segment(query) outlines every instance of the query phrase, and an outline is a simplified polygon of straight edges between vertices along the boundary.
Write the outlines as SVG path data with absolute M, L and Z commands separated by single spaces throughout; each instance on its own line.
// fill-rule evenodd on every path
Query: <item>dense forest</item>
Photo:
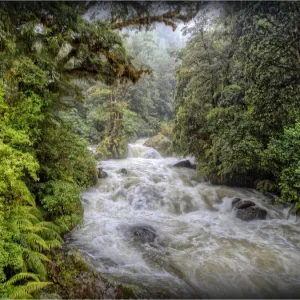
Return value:
M 274 193 L 278 202 L 291 205 L 290 213 L 299 213 L 300 206 L 300 2 L 234 2 L 211 4 L 202 2 L 157 4 L 134 2 L 104 3 L 102 9 L 109 9 L 108 17 L 92 16 L 101 6 L 100 2 L 20 2 L 0 2 L 0 271 L 0 298 L 37 298 L 42 290 L 54 284 L 48 276 L 53 254 L 63 244 L 63 235 L 82 222 L 83 214 L 80 192 L 98 182 L 96 160 L 127 157 L 127 144 L 141 137 L 150 137 L 165 130 L 173 141 L 172 151 L 177 155 L 196 157 L 198 179 L 204 179 L 214 184 L 256 188 L 263 194 Z M 96 154 L 92 155 L 88 150 L 88 144 L 97 144 Z M 184 35 L 175 27 L 179 22 L 189 24 L 183 28 Z
M 197 157 L 199 175 L 205 176 L 216 183 L 255 187 L 263 192 L 272 191 L 279 194 L 281 202 L 293 202 L 293 213 L 300 209 L 299 170 L 300 154 L 299 150 L 300 68 L 300 51 L 299 4 L 295 2 L 277 3 L 234 3 L 224 6 L 218 18 L 212 21 L 205 15 L 199 16 L 195 26 L 190 29 L 192 37 L 187 46 L 179 55 L 181 62 L 177 71 L 176 112 L 176 122 L 174 136 L 175 147 L 181 154 L 191 154 Z

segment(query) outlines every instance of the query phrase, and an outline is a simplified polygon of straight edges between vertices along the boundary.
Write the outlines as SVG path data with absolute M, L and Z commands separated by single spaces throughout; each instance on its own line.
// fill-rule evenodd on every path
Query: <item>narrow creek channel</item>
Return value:
M 195 182 L 195 170 L 183 168 L 173 168 L 173 164 L 180 160 L 176 158 L 163 158 L 154 149 L 143 146 L 143 139 L 129 146 L 129 158 L 121 160 L 109 160 L 101 162 L 101 166 L 108 174 L 107 178 L 101 179 L 97 187 L 87 190 L 82 194 L 84 209 L 84 224 L 70 233 L 67 242 L 71 246 L 77 247 L 82 253 L 90 258 L 97 269 L 121 282 L 132 283 L 166 293 L 171 298 L 300 298 L 300 233 L 299 222 L 293 217 L 288 217 L 288 210 L 269 205 L 269 200 L 254 190 L 246 189 L 238 189 Z M 266 220 L 258 220 L 246 222 L 235 217 L 235 213 L 232 209 L 232 201 L 234 197 L 250 200 L 266 210 L 268 214 Z M 148 236 L 142 238 L 139 233 L 147 232 Z M 133 231 L 137 228 L 142 231 Z

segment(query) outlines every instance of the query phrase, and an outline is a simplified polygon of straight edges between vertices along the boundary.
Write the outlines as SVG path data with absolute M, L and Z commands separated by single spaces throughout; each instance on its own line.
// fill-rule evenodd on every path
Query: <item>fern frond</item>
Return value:
M 27 272 L 26 265 L 23 256 L 24 251 L 26 251 L 26 248 L 25 248 L 17 242 L 14 242 L 14 240 L 12 240 L 5 243 L 5 251 L 6 249 L 7 253 L 10 253 L 8 264 L 8 265 L 12 265 L 12 267 L 18 270 L 20 270 L 20 268 L 23 272 Z
M 59 233 L 48 227 L 46 227 L 42 226 L 40 223 L 36 225 L 32 229 L 31 231 L 36 233 L 40 233 L 40 235 L 44 238 L 45 238 L 52 239 L 50 238 L 56 239 L 62 243 L 63 241 Z
M 24 218 L 25 215 L 27 219 L 29 219 L 35 223 L 41 222 L 43 219 L 41 212 L 37 207 L 34 207 L 26 205 L 21 205 L 23 206 L 18 206 L 15 208 L 16 212 L 15 210 L 16 215 L 18 215 Z
M 12 220 L 14 223 L 17 219 L 18 220 L 21 222 L 25 219 L 30 221 L 33 224 L 41 222 L 43 219 L 41 213 L 39 209 L 35 207 L 25 205 L 15 206 L 14 209 L 12 219 Z
M 17 218 L 13 218 L 11 221 L 11 224 L 16 226 L 18 228 L 26 227 L 26 226 L 28 227 L 33 226 L 32 222 L 28 219 L 23 216 L 18 216 Z
M 35 254 L 33 255 L 37 255 L 35 256 L 39 257 L 40 260 L 46 262 L 51 262 L 51 260 L 45 255 L 39 252 L 32 252 L 34 251 L 30 252 Z
M 46 227 L 58 233 L 60 232 L 60 227 L 52 222 L 49 222 L 43 221 L 38 224 L 45 227 Z
M 42 253 L 32 251 L 28 251 L 27 256 L 26 262 L 29 269 L 39 275 L 39 276 L 42 280 L 46 278 L 47 276 L 47 271 L 45 266 L 43 262 L 48 260 L 46 258 Z
M 42 289 L 43 288 L 53 284 L 52 282 L 28 282 L 28 283 L 22 286 L 15 287 L 9 294 L 9 298 L 17 299 L 22 298 L 27 298 L 27 296 Z
M 31 233 L 27 233 L 23 234 L 24 239 L 26 244 L 33 250 L 40 251 L 47 250 L 49 251 L 50 249 L 47 244 L 45 240 L 40 236 L 34 233 L 30 232 Z
M 62 244 L 60 240 L 54 239 L 50 240 L 48 240 L 46 241 L 49 248 L 60 248 L 60 249 L 62 248 Z
M 26 272 L 22 272 L 17 274 L 16 274 L 3 284 L 4 287 L 11 285 L 17 282 L 18 281 L 28 279 L 33 279 L 33 280 L 38 282 L 40 281 L 37 275 L 33 273 Z
M 28 294 L 24 294 L 24 297 L 21 298 L 26 299 L 34 299 L 34 297 L 32 295 Z

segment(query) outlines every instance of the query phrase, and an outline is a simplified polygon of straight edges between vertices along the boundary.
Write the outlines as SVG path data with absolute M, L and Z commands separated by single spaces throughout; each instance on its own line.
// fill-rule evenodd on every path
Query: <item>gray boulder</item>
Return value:
M 234 207 L 237 203 L 241 201 L 241 199 L 239 198 L 234 198 L 232 201 L 232 207 Z
M 261 220 L 266 219 L 267 214 L 266 210 L 253 206 L 251 206 L 244 209 L 238 209 L 236 212 L 236 217 L 242 220 L 246 221 L 250 221 L 258 219 Z
M 240 201 L 236 203 L 235 208 L 238 209 L 245 209 L 252 206 L 255 206 L 255 203 L 251 201 L 247 200 L 243 201 Z
M 177 163 L 174 164 L 173 167 L 180 168 L 185 168 L 196 169 L 196 165 L 191 163 L 190 160 L 184 160 L 182 161 L 181 161 Z
M 152 159 L 157 159 L 161 158 L 161 156 L 159 152 L 153 148 L 149 148 L 149 150 L 142 155 L 143 158 Z
M 64 249 L 57 249 L 52 255 L 52 260 L 51 269 L 49 269 L 49 273 L 54 280 L 53 284 L 42 293 L 48 293 L 41 296 L 41 299 L 151 299 L 157 299 L 157 295 L 153 293 L 148 295 L 146 290 L 134 285 L 127 285 L 111 279 L 94 269 L 92 262 L 78 251 L 73 249 L 62 248 Z
M 108 176 L 107 172 L 104 171 L 102 167 L 99 167 L 97 168 L 98 178 L 106 178 Z
M 126 168 L 122 168 L 120 172 L 123 174 L 128 174 L 128 172 Z
M 245 221 L 250 221 L 254 220 L 259 219 L 261 220 L 266 218 L 267 214 L 267 211 L 258 207 L 257 207 L 255 203 L 249 200 L 242 200 L 239 198 L 234 198 L 232 202 L 232 206 L 236 211 L 236 217 Z
M 139 242 L 143 244 L 146 243 L 153 243 L 158 236 L 157 232 L 156 231 L 152 226 L 144 224 L 140 224 L 142 225 L 134 225 L 130 226 L 129 231 L 130 229 L 130 233 L 134 240 Z
M 161 155 L 166 156 L 171 154 L 172 146 L 172 141 L 164 135 L 159 134 L 150 138 L 145 141 L 144 146 L 151 147 L 158 151 Z

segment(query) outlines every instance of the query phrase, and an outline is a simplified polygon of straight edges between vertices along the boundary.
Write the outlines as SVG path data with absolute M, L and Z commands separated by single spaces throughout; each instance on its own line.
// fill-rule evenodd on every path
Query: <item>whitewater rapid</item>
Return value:
M 300 232 L 299 223 L 294 216 L 288 218 L 288 209 L 270 205 L 269 200 L 256 191 L 248 189 L 237 189 L 197 182 L 195 171 L 190 169 L 172 167 L 180 158 L 162 158 L 156 150 L 143 146 L 144 140 L 140 140 L 129 146 L 129 158 L 120 160 L 109 160 L 99 163 L 109 177 L 99 180 L 98 186 L 82 193 L 82 201 L 84 208 L 84 224 L 70 232 L 67 243 L 71 246 L 76 247 L 93 262 L 95 268 L 121 282 L 137 284 L 150 290 L 164 293 L 169 298 L 300 298 Z M 234 197 L 250 200 L 269 212 L 267 219 L 245 222 L 235 217 L 231 202 Z M 132 225 L 148 225 L 154 228 L 158 236 L 154 243 L 139 243 L 128 234 Z

